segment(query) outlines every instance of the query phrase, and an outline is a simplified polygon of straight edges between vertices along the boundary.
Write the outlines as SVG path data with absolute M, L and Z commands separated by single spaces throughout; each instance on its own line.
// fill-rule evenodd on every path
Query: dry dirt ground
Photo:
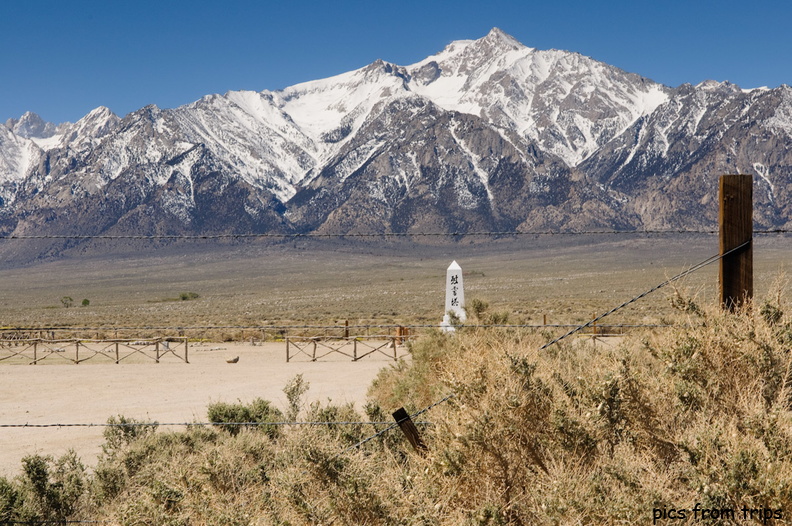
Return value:
M 269 400 L 282 409 L 286 409 L 287 401 L 282 389 L 298 373 L 311 385 L 304 400 L 353 404 L 361 410 L 368 387 L 380 369 L 394 363 L 393 359 L 377 352 L 356 362 L 335 353 L 313 363 L 302 356 L 288 363 L 285 359 L 286 345 L 283 341 L 253 345 L 247 343 L 218 343 L 190 344 L 188 365 L 172 357 L 159 363 L 95 363 L 39 365 L 0 365 L 0 424 L 104 423 L 113 415 L 163 423 L 206 422 L 206 405 L 215 402 L 249 402 L 257 397 Z M 103 427 L 49 427 L 45 428 L 0 428 L 0 477 L 18 474 L 23 456 L 36 453 L 58 457 L 72 447 L 85 465 L 94 466 L 103 442 Z M 400 357 L 408 354 L 405 347 L 396 349 Z M 225 361 L 237 356 L 239 362 L 231 365 Z

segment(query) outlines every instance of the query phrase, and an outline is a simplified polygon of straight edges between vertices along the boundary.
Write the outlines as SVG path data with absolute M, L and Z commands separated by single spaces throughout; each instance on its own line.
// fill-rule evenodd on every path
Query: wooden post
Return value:
M 116 364 L 118 364 L 120 360 L 119 357 L 119 343 L 117 342 L 115 342 L 115 348 Z
M 185 345 L 185 355 L 184 353 L 185 359 L 185 363 L 188 363 L 189 365 L 188 354 L 188 338 L 185 337 L 184 341 Z
M 344 329 L 344 338 L 349 338 L 349 320 L 345 320 Z
M 547 315 L 545 314 L 543 314 L 543 325 L 547 326 Z
M 155 341 L 155 347 L 156 363 L 159 363 L 160 361 L 159 344 L 159 340 Z
M 719 281 L 720 285 L 720 301 L 723 308 L 733 311 L 743 305 L 745 301 L 753 297 L 752 202 L 752 175 L 723 175 L 720 179 L 719 191 L 720 197 L 719 225 L 720 233 L 720 251 L 721 255 L 747 242 L 748 245 L 720 259 Z
M 403 407 L 393 413 L 393 417 L 396 421 L 402 431 L 405 435 L 412 446 L 418 453 L 423 453 L 428 449 L 421 439 L 418 431 L 410 416 Z
M 77 364 L 79 364 L 79 341 L 76 341 L 75 344 L 76 348 L 75 349 L 75 359 L 74 363 Z
M 354 338 L 353 341 L 353 361 L 357 361 L 357 338 Z
M 286 361 L 288 364 L 290 360 L 289 351 L 290 351 L 289 346 L 289 338 L 287 337 L 285 338 L 286 342 Z

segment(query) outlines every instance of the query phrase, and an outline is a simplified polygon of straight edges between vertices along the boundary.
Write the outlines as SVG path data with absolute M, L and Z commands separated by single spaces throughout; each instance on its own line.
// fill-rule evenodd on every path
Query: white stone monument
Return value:
M 456 329 L 451 323 L 451 312 L 462 322 L 466 321 L 465 305 L 462 270 L 455 260 L 447 269 L 446 285 L 445 308 L 443 320 L 440 325 L 443 331 L 452 332 Z

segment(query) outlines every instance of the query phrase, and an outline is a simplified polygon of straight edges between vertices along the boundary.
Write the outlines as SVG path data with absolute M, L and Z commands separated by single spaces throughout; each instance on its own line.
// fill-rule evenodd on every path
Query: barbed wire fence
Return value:
M 110 240 L 195 240 L 273 238 L 289 239 L 310 238 L 356 238 L 462 236 L 554 236 L 577 235 L 653 235 L 694 234 L 711 235 L 720 232 L 713 230 L 650 230 L 636 231 L 593 230 L 572 232 L 507 232 L 413 233 L 339 234 L 230 234 L 183 236 L 98 235 L 86 236 L 58 235 L 12 235 L 0 236 L 0 240 L 24 240 L 53 239 L 87 240 L 91 239 Z M 399 427 L 399 423 L 365 421 L 327 422 L 237 422 L 215 423 L 210 422 L 148 423 L 129 422 L 96 424 L 92 423 L 0 424 L 0 428 L 40 428 L 149 426 L 153 424 L 165 426 L 318 426 L 341 425 L 388 425 L 385 428 L 338 452 L 333 458 L 341 456 Z M 527 325 L 485 324 L 470 326 L 476 328 L 508 327 L 535 328 L 544 327 L 571 328 L 567 332 L 542 345 L 539 350 L 544 350 L 570 336 L 596 324 L 608 316 L 678 280 L 746 247 L 752 241 L 748 241 L 721 254 L 712 256 L 582 324 Z M 341 328 L 337 325 L 331 326 L 305 325 L 261 326 L 206 326 L 189 328 L 218 329 L 292 329 L 298 327 L 309 328 Z M 12 522 L 10 524 L 72 524 L 109 523 L 109 521 L 69 520 L 58 521 Z M 415 418 L 455 397 L 456 393 L 452 393 L 409 416 Z M 605 325 L 599 327 L 667 327 L 667 324 L 623 324 Z M 754 230 L 753 234 L 766 235 L 792 233 L 786 229 Z M 349 327 L 392 328 L 398 325 L 358 325 Z M 146 327 L 146 329 L 186 329 L 189 327 Z M 119 327 L 105 328 L 93 327 L 81 329 L 94 330 L 123 329 Z M 415 324 L 408 327 L 434 327 L 436 326 Z M 431 425 L 431 422 L 415 422 L 416 424 Z M 50 326 L 49 330 L 61 329 Z M 76 327 L 67 327 L 72 331 Z
M 421 237 L 506 237 L 529 236 L 581 236 L 604 235 L 717 235 L 719 230 L 666 229 L 662 230 L 643 229 L 645 230 L 623 230 L 531 231 L 473 231 L 451 232 L 406 232 L 344 233 L 245 233 L 178 235 L 157 234 L 147 235 L 130 234 L 126 235 L 95 234 L 89 235 L 63 234 L 48 234 L 38 235 L 12 234 L 0 235 L 0 240 L 94 240 L 186 240 L 257 239 L 297 239 L 306 238 L 329 239 L 394 237 L 398 238 Z M 764 235 L 775 234 L 791 234 L 792 230 L 788 229 L 753 229 L 754 234 Z

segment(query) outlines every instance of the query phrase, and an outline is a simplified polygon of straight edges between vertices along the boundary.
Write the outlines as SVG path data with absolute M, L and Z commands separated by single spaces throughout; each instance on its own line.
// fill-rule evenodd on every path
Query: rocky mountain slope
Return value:
M 572 52 L 528 48 L 496 28 L 479 40 L 451 42 L 442 52 L 405 67 L 379 60 L 358 70 L 276 91 L 236 92 L 210 96 L 173 110 L 147 106 L 120 119 L 107 108 L 97 108 L 75 124 L 52 125 L 29 113 L 0 125 L 0 234 L 175 234 L 295 232 L 349 233 L 606 228 L 712 228 L 717 218 L 717 179 L 720 174 L 738 172 L 755 174 L 755 221 L 762 227 L 792 227 L 792 88 L 743 90 L 728 83 L 708 82 L 671 88 Z

